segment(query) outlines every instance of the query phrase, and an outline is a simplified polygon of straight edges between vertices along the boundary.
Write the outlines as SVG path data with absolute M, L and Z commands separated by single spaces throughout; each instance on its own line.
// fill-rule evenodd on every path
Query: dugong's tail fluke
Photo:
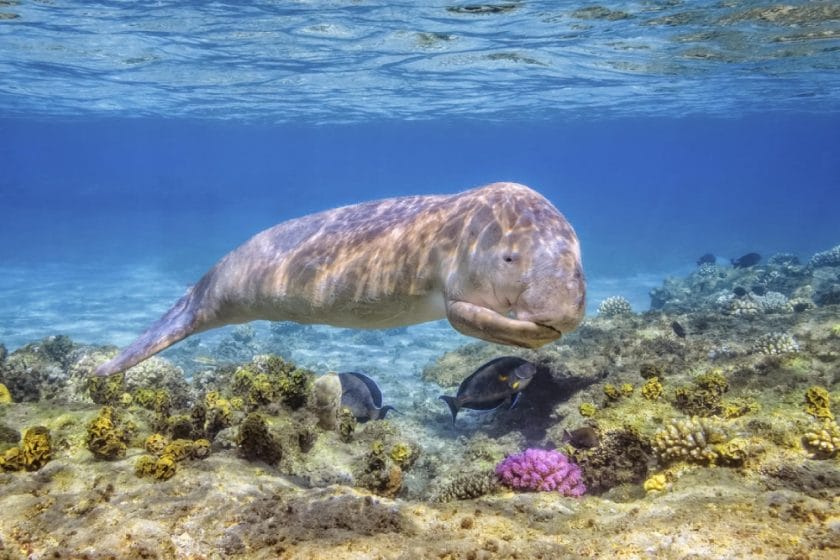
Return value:
M 195 331 L 195 288 L 191 290 L 173 305 L 166 314 L 157 321 L 129 346 L 125 348 L 114 358 L 98 367 L 94 372 L 94 376 L 108 376 L 125 370 L 185 338 Z

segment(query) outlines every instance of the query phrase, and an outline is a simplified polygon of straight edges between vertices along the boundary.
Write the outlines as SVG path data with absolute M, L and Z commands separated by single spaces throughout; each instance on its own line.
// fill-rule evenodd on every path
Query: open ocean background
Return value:
M 670 274 L 686 274 L 700 255 L 711 251 L 723 262 L 748 252 L 793 252 L 804 258 L 840 243 L 840 8 L 832 2 L 612 2 L 599 6 L 568 2 L 424 3 L 342 2 L 21 2 L 0 2 L 0 339 L 10 350 L 48 335 L 65 334 L 80 342 L 126 345 L 217 260 L 255 233 L 280 221 L 344 204 L 407 194 L 455 192 L 497 180 L 522 181 L 543 193 L 568 217 L 581 237 L 591 313 L 607 295 L 625 295 L 639 312 L 648 308 L 647 292 Z M 432 327 L 452 345 L 466 341 L 442 323 Z

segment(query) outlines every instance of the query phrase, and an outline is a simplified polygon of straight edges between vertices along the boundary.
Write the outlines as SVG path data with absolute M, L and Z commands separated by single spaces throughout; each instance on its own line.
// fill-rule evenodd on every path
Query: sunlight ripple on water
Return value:
M 81 116 L 150 116 L 229 119 L 270 122 L 340 122 L 383 118 L 420 119 L 463 116 L 482 119 L 543 118 L 574 115 L 630 115 L 735 114 L 768 109 L 830 111 L 840 110 L 840 6 L 830 2 L 789 2 L 782 6 L 760 2 L 689 2 L 672 1 L 610 2 L 609 7 L 548 1 L 474 3 L 430 1 L 422 3 L 306 1 L 241 3 L 157 2 L 152 10 L 147 3 L 105 2 L 10 2 L 0 4 L 0 111 L 8 115 Z

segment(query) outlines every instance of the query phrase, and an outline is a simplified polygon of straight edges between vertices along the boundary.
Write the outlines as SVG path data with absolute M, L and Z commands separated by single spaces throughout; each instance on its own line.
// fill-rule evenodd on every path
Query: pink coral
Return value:
M 508 456 L 495 469 L 496 474 L 504 485 L 517 489 L 540 491 L 557 491 L 566 496 L 581 496 L 586 489 L 582 481 L 580 468 L 569 460 L 564 454 L 554 450 L 528 449 L 524 452 Z

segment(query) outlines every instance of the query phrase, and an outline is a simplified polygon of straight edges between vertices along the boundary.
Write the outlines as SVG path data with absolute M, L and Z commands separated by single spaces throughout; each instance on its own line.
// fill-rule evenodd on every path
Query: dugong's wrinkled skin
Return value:
M 497 343 L 535 348 L 554 340 L 578 326 L 584 314 L 585 286 L 578 240 L 570 224 L 543 195 L 516 183 L 496 183 L 457 194 L 399 197 L 338 208 L 284 222 L 259 233 L 220 260 L 169 311 L 128 347 L 94 372 L 101 377 L 123 371 L 192 334 L 228 324 L 257 320 L 290 321 L 358 328 L 388 328 L 447 318 L 453 327 L 464 334 Z

